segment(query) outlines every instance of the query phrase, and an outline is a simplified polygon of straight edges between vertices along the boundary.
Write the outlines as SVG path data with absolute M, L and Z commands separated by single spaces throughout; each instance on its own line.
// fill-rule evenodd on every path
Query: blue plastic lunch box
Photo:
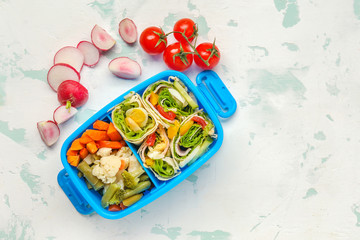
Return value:
M 57 179 L 59 184 L 78 212 L 82 214 L 89 214 L 95 211 L 104 218 L 113 219 L 119 219 L 141 208 L 164 194 L 188 177 L 207 161 L 207 160 L 217 152 L 223 141 L 223 131 L 218 116 L 225 118 L 229 117 L 236 111 L 236 101 L 216 73 L 212 71 L 204 71 L 199 74 L 196 79 L 197 86 L 195 86 L 187 76 L 177 71 L 168 70 L 160 73 L 146 80 L 123 94 L 111 102 L 91 117 L 66 139 L 61 150 L 61 159 L 64 169 L 59 172 Z M 111 122 L 111 112 L 112 108 L 124 100 L 124 96 L 133 91 L 141 95 L 146 88 L 151 84 L 159 80 L 167 80 L 169 76 L 177 76 L 195 96 L 197 98 L 199 107 L 204 109 L 211 119 L 215 126 L 215 130 L 218 136 L 216 140 L 210 145 L 209 150 L 193 163 L 189 166 L 184 167 L 178 176 L 168 181 L 161 181 L 157 179 L 151 171 L 143 166 L 143 163 L 137 153 L 137 146 L 127 142 L 128 145 L 148 175 L 153 184 L 152 188 L 144 192 L 144 195 L 141 200 L 123 210 L 115 212 L 109 211 L 101 206 L 101 194 L 92 189 L 89 191 L 83 178 L 79 178 L 77 168 L 72 166 L 67 162 L 66 153 L 75 139 L 81 136 L 86 129 L 91 129 L 93 122 L 99 119 L 107 122 Z

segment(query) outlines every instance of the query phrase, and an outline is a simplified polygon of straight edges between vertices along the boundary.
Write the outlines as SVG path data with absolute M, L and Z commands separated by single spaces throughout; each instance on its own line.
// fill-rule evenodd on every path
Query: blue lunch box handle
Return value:
M 87 215 L 93 212 L 94 212 L 94 210 L 88 203 L 83 196 L 82 196 L 74 185 L 65 169 L 64 169 L 59 172 L 59 173 L 57 177 L 58 183 L 77 211 L 82 214 Z
M 229 91 L 218 75 L 213 71 L 209 70 L 205 70 L 197 75 L 196 80 L 197 86 L 201 92 L 203 94 L 214 110 L 219 116 L 223 118 L 227 118 L 231 116 L 236 112 L 237 104 L 234 98 Z

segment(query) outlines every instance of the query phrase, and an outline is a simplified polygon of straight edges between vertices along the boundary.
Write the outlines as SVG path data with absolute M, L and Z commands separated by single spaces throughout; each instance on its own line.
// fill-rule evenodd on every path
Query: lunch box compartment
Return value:
M 61 150 L 61 159 L 64 169 L 58 173 L 58 180 L 59 184 L 71 202 L 79 213 L 84 214 L 89 214 L 95 211 L 100 215 L 109 219 L 119 219 L 137 210 L 158 198 L 181 182 L 195 171 L 217 152 L 221 145 L 223 140 L 223 132 L 222 127 L 217 116 L 225 117 L 229 117 L 236 111 L 236 101 L 216 73 L 212 71 L 203 71 L 197 77 L 196 81 L 198 86 L 195 86 L 187 76 L 177 71 L 168 70 L 160 73 L 146 80 L 123 94 L 111 102 L 91 117 L 66 139 Z M 75 139 L 80 137 L 87 129 L 92 129 L 92 124 L 97 120 L 101 120 L 107 122 L 111 122 L 111 111 L 115 106 L 123 101 L 125 96 L 131 92 L 136 92 L 141 96 L 145 89 L 154 82 L 161 80 L 167 80 L 171 76 L 177 76 L 185 85 L 189 91 L 193 93 L 198 101 L 199 108 L 205 111 L 214 124 L 217 137 L 209 147 L 208 151 L 190 165 L 181 169 L 181 173 L 172 179 L 167 181 L 162 181 L 156 178 L 154 174 L 150 169 L 146 168 L 137 152 L 139 146 L 126 142 L 149 177 L 152 184 L 151 188 L 145 191 L 142 199 L 131 206 L 123 210 L 115 212 L 108 211 L 101 206 L 101 199 L 102 195 L 93 189 L 89 190 L 86 185 L 84 179 L 77 176 L 78 170 L 67 162 L 66 153 Z

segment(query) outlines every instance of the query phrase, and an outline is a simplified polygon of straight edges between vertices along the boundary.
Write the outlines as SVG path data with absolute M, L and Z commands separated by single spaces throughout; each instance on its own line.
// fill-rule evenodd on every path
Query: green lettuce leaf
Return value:
M 184 108 L 182 108 L 172 96 L 168 88 L 164 88 L 160 90 L 159 97 L 159 103 L 163 108 L 165 112 L 169 111 L 169 109 L 173 108 L 177 109 L 176 113 L 177 115 L 179 114 L 183 116 L 187 116 L 192 114 L 193 113 L 193 109 L 188 105 Z
M 179 142 L 180 146 L 187 148 L 194 147 L 200 144 L 204 138 L 204 136 L 202 128 L 199 124 L 193 124 L 190 128 L 181 138 Z
M 175 173 L 174 168 L 166 162 L 160 159 L 156 159 L 158 160 L 154 160 L 154 162 L 152 166 L 151 167 L 158 175 L 164 178 L 168 178 L 173 176 Z

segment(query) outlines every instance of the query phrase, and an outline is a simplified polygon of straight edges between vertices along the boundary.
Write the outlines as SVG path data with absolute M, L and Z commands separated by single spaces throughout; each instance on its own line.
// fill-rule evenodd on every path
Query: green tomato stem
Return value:
M 180 33 L 184 38 L 187 42 L 188 44 L 193 50 L 194 51 L 193 54 L 196 54 L 207 66 L 211 65 L 209 63 L 210 56 L 208 59 L 209 60 L 204 60 L 201 55 L 200 55 L 196 49 L 195 45 L 191 44 L 191 43 L 188 39 L 184 32 L 177 31 L 173 31 L 167 34 L 176 33 Z M 194 38 L 197 39 L 197 38 L 198 37 Z M 196 44 L 196 39 L 195 42 Z

